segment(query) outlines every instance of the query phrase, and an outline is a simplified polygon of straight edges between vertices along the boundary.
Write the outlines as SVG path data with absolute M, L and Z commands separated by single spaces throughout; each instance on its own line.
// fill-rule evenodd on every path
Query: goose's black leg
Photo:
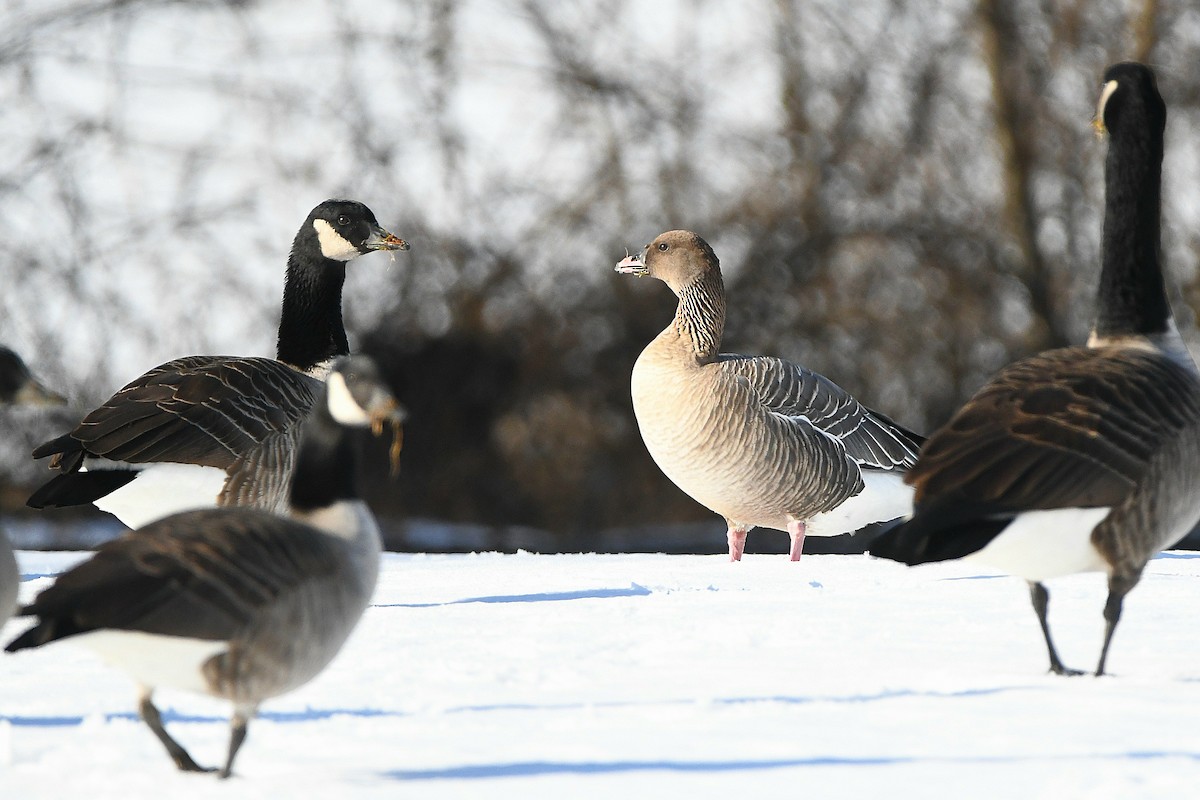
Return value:
M 1098 665 L 1096 671 L 1096 676 L 1103 676 L 1107 656 L 1112 637 L 1121 615 L 1124 596 L 1136 585 L 1140 578 L 1140 573 L 1132 576 L 1114 574 L 1109 579 L 1109 592 L 1104 611 L 1104 617 L 1106 621 L 1106 632 Z
M 218 778 L 227 779 L 232 773 L 232 764 L 237 753 L 244 741 L 247 733 L 249 718 L 253 717 L 253 711 L 246 711 L 235 708 L 231 720 L 231 734 L 228 755 L 225 765 L 218 774 Z
M 178 769 L 183 771 L 204 772 L 211 772 L 215 768 L 207 768 L 199 766 L 191 757 L 183 747 L 168 734 L 162 722 L 160 713 L 151 700 L 151 693 L 147 691 L 142 693 L 139 700 L 139 714 L 159 740 L 165 747 Z
M 1048 591 L 1041 582 L 1029 581 L 1031 599 L 1043 633 L 1047 647 L 1050 661 L 1050 670 L 1056 674 L 1069 676 L 1080 675 L 1082 671 L 1071 669 L 1064 666 L 1057 653 L 1052 641 L 1047 620 L 1048 596 Z

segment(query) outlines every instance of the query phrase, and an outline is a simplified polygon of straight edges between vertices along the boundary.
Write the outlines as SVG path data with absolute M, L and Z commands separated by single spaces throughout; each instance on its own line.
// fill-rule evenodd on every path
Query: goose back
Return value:
M 90 502 L 105 496 L 111 506 L 121 507 L 122 501 L 106 480 L 112 473 L 96 472 L 96 497 L 88 497 L 87 474 L 76 475 L 94 457 L 127 465 L 168 463 L 196 465 L 221 471 L 216 502 L 223 506 L 246 506 L 278 511 L 283 508 L 302 423 L 322 383 L 274 359 L 249 357 L 195 356 L 174 360 L 146 372 L 84 418 L 73 431 L 34 450 L 34 457 L 52 456 L 50 465 L 63 473 L 37 490 L 27 502 L 36 508 Z M 139 523 L 136 502 L 119 515 L 127 524 Z M 191 506 L 173 509 L 156 504 L 153 518 Z M 129 482 L 137 473 L 125 469 L 116 478 Z M 180 496 L 180 502 L 191 503 L 193 498 Z
M 11 643 L 9 650 L 41 645 L 69 636 L 91 636 L 90 644 L 146 685 L 172 685 L 143 658 L 143 649 L 124 647 L 122 633 L 214 642 L 214 652 L 201 667 L 207 693 L 236 702 L 256 702 L 291 690 L 310 680 L 333 658 L 368 604 L 378 570 L 379 538 L 373 521 L 362 529 L 363 542 L 348 541 L 287 518 L 248 508 L 232 515 L 216 508 L 176 514 L 101 546 L 93 558 L 65 574 L 22 611 L 39 617 L 39 624 Z
M 877 542 L 875 553 L 912 563 L 961 557 L 980 551 L 1018 515 L 1025 512 L 1107 508 L 1089 535 L 1105 569 L 1139 569 L 1151 555 L 1182 537 L 1200 515 L 1200 498 L 1180 483 L 1182 476 L 1200 474 L 1200 381 L 1194 371 L 1171 356 L 1148 348 L 1108 346 L 1097 348 L 1072 347 L 1046 352 L 1006 367 L 961 408 L 950 423 L 931 436 L 908 479 L 916 489 L 914 518 L 899 530 L 895 543 Z M 1025 569 L 1031 579 L 1050 577 L 1033 559 Z

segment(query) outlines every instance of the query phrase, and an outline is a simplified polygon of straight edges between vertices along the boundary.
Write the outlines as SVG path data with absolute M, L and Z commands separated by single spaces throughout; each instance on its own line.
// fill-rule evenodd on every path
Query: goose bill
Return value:
M 392 433 L 392 442 L 389 449 L 389 456 L 390 466 L 389 473 L 392 478 L 397 476 L 399 469 L 399 458 L 403 443 L 403 423 L 407 415 L 405 409 L 393 399 L 388 398 L 375 404 L 368 412 L 370 419 L 370 425 L 373 435 L 378 436 L 383 434 L 385 426 L 390 426 Z
M 377 226 L 373 226 L 370 234 L 363 244 L 369 250 L 409 250 L 409 245 L 406 241 L 382 228 Z
M 635 254 L 628 256 L 616 264 L 615 271 L 622 274 L 631 274 L 639 276 L 647 275 L 648 271 L 640 255 Z

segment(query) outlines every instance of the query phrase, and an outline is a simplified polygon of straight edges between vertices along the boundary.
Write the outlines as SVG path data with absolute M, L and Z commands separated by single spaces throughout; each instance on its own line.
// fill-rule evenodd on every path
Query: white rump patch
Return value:
M 1025 512 L 1015 517 L 1012 523 L 980 550 L 967 556 L 964 560 L 987 565 L 1031 581 L 1039 581 L 1080 572 L 1109 571 L 1110 566 L 1090 540 L 1093 529 L 1111 512 L 1109 507 L 1096 508 L 1073 508 Z
M 101 629 L 76 636 L 66 641 L 74 641 L 89 648 L 108 663 L 127 672 L 138 682 L 149 687 L 167 687 L 212 695 L 201 671 L 203 664 L 211 658 L 227 649 L 228 642 L 179 637 L 135 631 Z
M 105 496 L 97 499 L 94 504 L 99 509 L 115 516 L 128 527 L 136 529 L 163 517 L 183 511 L 216 506 L 228 476 L 220 469 L 191 464 L 159 463 L 142 468 L 135 479 Z
M 322 253 L 326 258 L 346 262 L 362 255 L 357 248 L 337 232 L 327 220 L 317 218 L 313 222 L 313 226 L 317 233 L 320 246 Z
M 853 532 L 873 522 L 881 522 L 911 515 L 912 509 L 913 488 L 904 483 L 904 472 L 863 471 L 864 490 L 857 495 L 848 499 L 831 511 L 816 515 L 806 522 L 806 535 L 821 536 L 831 536 Z
M 371 421 L 370 417 L 354 399 L 341 373 L 331 372 L 327 379 L 327 402 L 330 413 L 337 422 L 343 425 L 363 427 L 369 425 Z

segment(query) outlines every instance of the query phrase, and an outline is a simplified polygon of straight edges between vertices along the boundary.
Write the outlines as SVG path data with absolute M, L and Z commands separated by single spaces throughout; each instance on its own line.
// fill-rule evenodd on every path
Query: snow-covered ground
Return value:
M 386 797 L 589 798 L 641 797 L 1108 798 L 1192 796 L 1200 779 L 1200 632 L 1192 624 L 1200 588 L 1200 553 L 1170 552 L 1152 562 L 1141 585 L 1129 596 L 1104 679 L 1046 675 L 1044 649 L 1023 583 L 957 563 L 910 569 L 864 556 L 806 556 L 799 565 L 778 556 L 750 556 L 738 565 L 717 556 L 389 555 L 374 604 L 339 658 L 312 684 L 268 703 L 251 729 L 232 781 L 178 773 L 135 713 L 129 679 L 69 643 L 0 658 L 0 796 L 28 798 Z M 1093 668 L 1102 635 L 1103 578 L 1088 574 L 1051 583 L 1051 620 L 1065 662 Z M 216 764 L 225 755 L 227 707 L 209 699 L 163 691 L 159 698 L 170 728 L 200 762 Z M 21 552 L 26 599 L 82 554 Z M 14 620 L 4 631 L 7 640 L 26 623 Z

